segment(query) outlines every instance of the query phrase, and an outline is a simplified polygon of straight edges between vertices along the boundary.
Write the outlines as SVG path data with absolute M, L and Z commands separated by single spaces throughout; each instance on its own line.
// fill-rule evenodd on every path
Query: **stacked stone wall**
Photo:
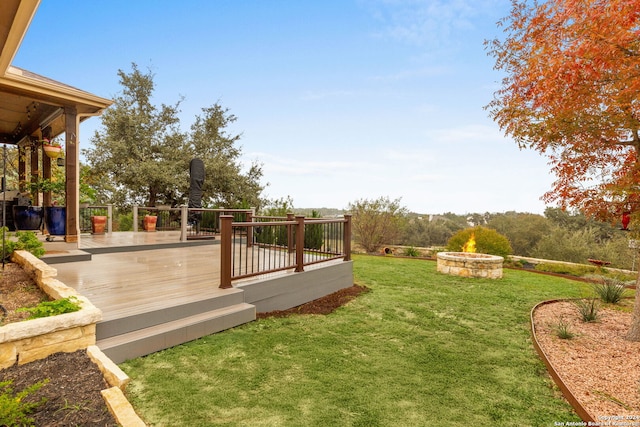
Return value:
M 87 299 L 79 294 L 72 288 L 55 279 L 58 271 L 26 251 L 16 251 L 12 256 L 12 261 L 21 265 L 23 269 L 31 274 L 40 288 L 53 299 L 58 299 L 74 296 L 80 303 L 81 309 L 77 312 L 13 323 L 8 324 L 0 327 L 0 369 L 6 368 L 16 363 L 22 364 L 41 359 L 58 352 L 72 352 L 86 348 L 96 342 L 96 324 L 102 317 L 102 313 Z

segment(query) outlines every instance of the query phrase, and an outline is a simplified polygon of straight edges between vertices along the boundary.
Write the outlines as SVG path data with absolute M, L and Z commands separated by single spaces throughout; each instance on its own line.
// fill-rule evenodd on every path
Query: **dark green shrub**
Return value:
M 49 382 L 48 378 L 35 384 L 29 386 L 19 393 L 14 393 L 11 386 L 13 381 L 8 381 L 0 382 L 0 425 L 5 426 L 31 425 L 35 421 L 29 415 L 39 406 L 47 401 L 45 397 L 40 400 L 35 402 L 27 402 L 24 398 L 40 389 L 43 386 Z
M 476 242 L 476 252 L 506 257 L 510 255 L 512 251 L 511 246 L 507 238 L 496 231 L 482 226 L 468 228 L 460 231 L 451 237 L 447 245 L 447 251 L 460 252 L 467 241 L 468 241 L 473 234 Z
M 304 248 L 311 249 L 321 249 L 323 245 L 324 241 L 323 234 L 323 224 L 309 224 L 305 226 L 304 244 Z M 320 218 L 320 213 L 314 210 L 312 212 L 311 218 Z
M 25 250 L 31 253 L 35 256 L 39 258 L 43 256 L 45 252 L 43 244 L 37 237 L 34 232 L 28 231 L 17 231 L 14 233 L 9 233 L 7 228 L 3 227 L 6 234 L 5 247 L 5 259 L 8 259 L 15 250 Z
M 414 257 L 418 257 L 420 256 L 420 252 L 415 247 L 411 246 L 411 247 L 406 248 L 404 254 L 405 256 Z
M 126 214 L 122 214 L 118 215 L 117 220 L 115 225 L 114 223 L 114 229 L 118 231 L 133 231 L 133 213 L 128 213 Z
M 253 233 L 255 241 L 262 244 L 270 245 L 287 246 L 288 244 L 287 225 L 281 226 L 272 226 L 254 227 L 254 231 Z

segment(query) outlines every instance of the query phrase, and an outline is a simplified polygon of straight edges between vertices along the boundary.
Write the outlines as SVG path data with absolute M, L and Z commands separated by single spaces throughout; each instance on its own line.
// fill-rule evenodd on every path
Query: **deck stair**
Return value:
M 96 325 L 97 346 L 112 360 L 117 363 L 133 358 L 142 356 L 174 346 L 252 321 L 256 319 L 256 311 L 255 306 L 244 302 L 243 290 L 229 288 L 228 292 L 210 298 L 167 307 L 154 307 L 147 311 L 141 311 L 128 315 L 114 316 L 110 319 L 105 319 Z

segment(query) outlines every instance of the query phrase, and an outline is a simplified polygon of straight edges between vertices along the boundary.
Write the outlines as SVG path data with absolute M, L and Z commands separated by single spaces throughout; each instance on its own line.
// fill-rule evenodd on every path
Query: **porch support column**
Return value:
M 39 178 L 39 151 L 36 143 L 30 142 L 29 146 L 30 152 L 30 173 L 31 171 L 30 183 L 35 183 Z M 33 191 L 32 194 L 33 206 L 41 206 L 40 193 L 37 191 Z
M 26 150 L 25 146 L 21 145 L 18 148 L 18 169 L 19 191 L 20 193 L 24 193 L 27 189 L 26 182 Z
M 79 206 L 78 202 L 79 194 L 79 169 L 78 165 L 79 153 L 78 141 L 79 129 L 79 123 L 77 115 L 77 108 L 70 106 L 64 107 L 65 123 L 65 177 L 66 232 L 65 241 L 71 243 L 77 243 L 79 234 L 79 223 L 78 218 Z
M 37 147 L 42 153 L 42 175 L 43 179 L 48 179 L 50 180 L 52 176 L 51 159 L 44 153 L 44 149 L 41 147 Z M 43 192 L 43 206 L 51 206 L 51 192 Z M 51 128 L 47 126 L 42 132 L 42 138 L 51 139 Z

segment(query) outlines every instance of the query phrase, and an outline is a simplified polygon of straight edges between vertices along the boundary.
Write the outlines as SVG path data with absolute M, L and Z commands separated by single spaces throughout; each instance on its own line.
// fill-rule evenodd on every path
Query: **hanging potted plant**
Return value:
M 62 152 L 62 148 L 61 144 L 54 140 L 50 140 L 45 138 L 45 139 L 41 140 L 44 152 L 50 159 L 55 159 L 61 156 Z

